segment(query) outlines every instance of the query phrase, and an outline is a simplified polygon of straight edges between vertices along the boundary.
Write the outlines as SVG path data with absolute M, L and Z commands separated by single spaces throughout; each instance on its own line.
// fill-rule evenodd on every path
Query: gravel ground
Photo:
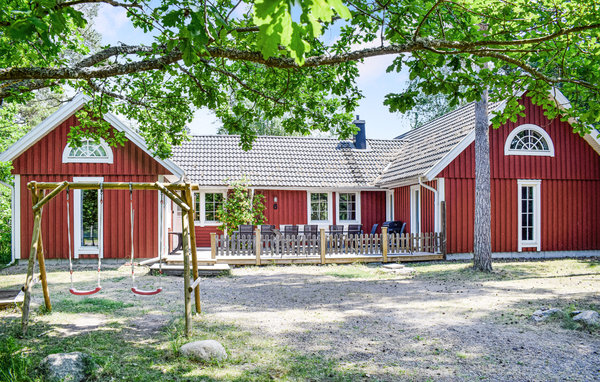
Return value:
M 334 359 L 341 365 L 363 370 L 369 376 L 383 380 L 444 380 L 539 381 L 566 380 L 585 381 L 600 380 L 600 332 L 563 329 L 558 321 L 535 324 L 529 319 L 530 313 L 544 305 L 563 307 L 584 302 L 599 305 L 600 267 L 577 273 L 562 272 L 560 263 L 547 262 L 558 270 L 553 274 L 524 276 L 516 279 L 474 280 L 454 279 L 448 276 L 426 277 L 422 272 L 427 266 L 419 267 L 416 275 L 385 274 L 379 269 L 363 266 L 351 266 L 359 272 L 350 278 L 336 272 L 347 270 L 344 266 L 280 266 L 237 268 L 231 277 L 203 279 L 201 284 L 203 308 L 202 320 L 232 324 L 304 354 L 316 354 Z M 182 278 L 162 277 L 166 292 L 153 299 L 133 297 L 128 291 L 129 281 L 123 276 L 127 271 L 113 267 L 104 273 L 103 298 L 133 302 L 133 309 L 144 309 L 146 321 L 130 321 L 131 327 L 143 333 L 149 326 L 154 329 L 182 315 Z M 65 336 L 87 330 L 102 330 L 102 315 L 81 315 L 78 321 L 56 326 Z M 68 278 L 63 266 L 50 263 L 49 267 L 52 298 L 57 301 L 67 296 Z M 21 282 L 25 268 L 21 265 L 0 271 L 0 287 L 14 286 Z M 80 281 L 93 282 L 93 272 L 77 272 Z M 43 304 L 40 287 L 35 287 L 34 304 Z M 35 318 L 59 323 L 54 314 Z M 140 277 L 141 286 L 152 277 Z M 11 313 L 0 313 L 0 321 L 7 317 Z

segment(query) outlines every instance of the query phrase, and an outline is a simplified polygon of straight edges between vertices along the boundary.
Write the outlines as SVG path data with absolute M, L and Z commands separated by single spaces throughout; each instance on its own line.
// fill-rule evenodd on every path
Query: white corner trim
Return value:
M 422 200 L 421 189 L 421 185 L 415 185 L 410 187 L 410 233 L 419 234 L 421 233 L 421 224 L 422 220 L 421 211 L 422 211 L 421 204 Z M 418 226 L 418 231 L 419 232 L 415 231 L 415 226 Z M 418 201 L 418 211 L 415 205 Z M 418 198 L 414 198 L 416 194 L 418 194 Z
M 14 193 L 13 198 L 14 202 L 13 209 L 13 222 L 14 232 L 13 234 L 14 240 L 13 244 L 15 253 L 14 254 L 14 259 L 21 259 L 21 193 L 21 176 L 17 173 L 14 177 Z
M 81 157 L 71 156 L 70 154 L 73 149 L 68 143 L 63 150 L 62 159 L 62 163 L 102 163 L 113 164 L 113 152 L 109 145 L 102 139 L 100 141 L 100 146 L 104 149 L 106 153 L 106 157 Z
M 386 221 L 396 220 L 394 218 L 394 200 L 395 198 L 394 194 L 394 190 L 386 190 Z
M 317 224 L 320 228 L 324 226 L 328 229 L 328 225 L 333 225 L 333 196 L 331 191 L 326 191 L 307 191 L 307 224 Z M 326 193 L 328 198 L 328 220 L 311 220 L 311 193 Z
M 527 179 L 519 179 L 517 182 L 518 203 L 517 210 L 518 229 L 517 233 L 518 243 L 518 252 L 521 252 L 523 248 L 531 248 L 535 247 L 537 251 L 541 251 L 541 190 L 541 180 Z M 522 240 L 522 198 L 521 187 L 523 186 L 532 186 L 534 190 L 534 240 L 528 241 Z
M 355 191 L 350 192 L 338 191 L 336 194 L 336 206 L 337 220 L 336 218 L 337 223 L 341 225 L 356 224 L 361 224 L 361 195 L 360 191 L 353 192 Z M 340 193 L 348 193 L 348 194 L 352 193 L 356 195 L 355 199 L 356 203 L 355 211 L 356 219 L 352 220 L 340 220 L 340 203 L 339 197 Z
M 437 187 L 439 195 L 439 201 L 441 202 L 445 202 L 445 178 L 438 178 L 436 179 L 437 183 Z
M 79 92 L 71 101 L 60 107 L 57 111 L 47 118 L 4 152 L 0 154 L 0 161 L 12 161 L 41 139 L 47 134 L 63 122 L 70 116 L 79 110 L 83 105 L 91 100 L 91 98 Z M 117 130 L 124 132 L 127 138 L 150 156 L 168 170 L 180 178 L 185 175 L 184 170 L 171 160 L 167 159 L 163 160 L 154 156 L 147 147 L 143 138 L 136 132 L 127 126 L 112 113 L 105 113 L 104 120 Z
M 522 124 L 511 131 L 507 138 L 505 142 L 504 149 L 504 155 L 508 156 L 511 155 L 536 156 L 547 156 L 554 157 L 555 155 L 554 147 L 553 142 L 549 134 L 541 127 L 537 125 L 533 124 Z M 509 148 L 515 136 L 523 130 L 532 130 L 540 134 L 546 142 L 548 146 L 548 151 L 517 150 Z

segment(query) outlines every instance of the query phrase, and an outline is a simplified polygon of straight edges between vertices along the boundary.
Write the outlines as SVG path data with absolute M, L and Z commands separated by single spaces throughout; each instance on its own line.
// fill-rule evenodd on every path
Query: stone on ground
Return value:
M 84 353 L 78 352 L 73 352 L 69 353 L 60 353 L 48 355 L 41 362 L 39 368 L 44 378 L 44 381 L 51 382 L 80 382 L 86 379 L 89 375 L 92 369 L 93 363 L 90 356 Z
M 537 310 L 533 313 L 531 319 L 535 322 L 541 322 L 545 320 L 556 313 L 560 312 L 560 309 L 556 308 L 543 308 L 538 310 Z
M 227 354 L 224 347 L 216 340 L 203 340 L 188 343 L 183 345 L 180 349 L 181 354 L 188 357 L 197 359 L 203 361 L 219 360 L 219 361 L 227 359 Z
M 389 269 L 400 269 L 405 268 L 405 265 L 397 263 L 389 263 L 391 264 L 387 264 L 383 265 L 384 268 Z
M 600 325 L 600 315 L 598 312 L 591 310 L 587 310 L 579 313 L 573 317 L 574 322 L 575 321 L 580 321 L 587 325 Z

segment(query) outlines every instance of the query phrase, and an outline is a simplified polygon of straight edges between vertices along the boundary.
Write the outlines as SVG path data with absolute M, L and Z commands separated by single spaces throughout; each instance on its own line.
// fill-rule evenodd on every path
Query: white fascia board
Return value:
M 393 190 L 395 188 L 409 186 L 413 185 L 418 184 L 418 176 L 414 176 L 416 177 L 413 177 L 401 179 L 397 181 L 392 181 L 388 183 L 382 184 L 382 187 L 385 187 L 385 189 Z
M 12 161 L 37 142 L 49 132 L 66 120 L 70 116 L 79 110 L 90 98 L 80 93 L 79 93 L 69 102 L 63 105 L 54 113 L 48 117 L 20 139 L 0 155 L 0 162 Z
M 473 130 L 467 135 L 452 149 L 424 174 L 424 178 L 428 181 L 432 180 L 451 163 L 459 155 L 474 141 L 475 137 L 475 130 Z

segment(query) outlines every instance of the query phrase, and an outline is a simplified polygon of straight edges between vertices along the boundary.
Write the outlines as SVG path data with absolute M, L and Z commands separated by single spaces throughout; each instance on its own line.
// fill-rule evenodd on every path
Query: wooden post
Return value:
M 210 233 L 211 243 L 211 259 L 216 259 L 216 254 L 217 250 L 216 245 L 216 233 L 212 232 L 214 233 Z
M 189 292 L 190 284 L 190 261 L 189 257 L 190 249 L 190 238 L 189 219 L 188 214 L 191 212 L 189 211 L 182 213 L 182 229 L 183 249 L 184 271 L 184 293 L 185 315 L 185 336 L 189 338 L 192 328 L 192 312 L 191 293 Z
M 199 275 L 198 270 L 198 260 L 197 255 L 196 240 L 194 218 L 194 206 L 192 192 L 191 187 L 188 182 L 186 184 L 188 187 L 183 191 L 185 195 L 184 199 L 186 203 L 190 208 L 188 215 L 188 221 L 190 229 L 190 240 L 192 263 L 192 271 L 194 282 L 198 279 Z M 196 287 L 198 288 L 194 288 L 196 313 L 201 314 L 200 286 Z
M 381 230 L 381 236 L 382 244 L 381 242 L 382 248 L 383 262 L 386 263 L 388 262 L 388 227 L 382 227 Z
M 327 243 L 326 242 L 326 238 L 325 229 L 321 227 L 320 232 L 320 256 L 321 264 L 325 264 L 326 262 L 326 256 L 325 258 L 326 252 L 326 247 Z
M 255 246 L 254 251 L 256 259 L 256 265 L 260 266 L 261 264 L 261 233 L 259 228 L 257 227 L 255 230 Z
M 34 220 L 31 245 L 28 263 L 27 275 L 26 278 L 25 283 L 22 289 L 24 293 L 24 299 L 22 313 L 22 329 L 23 335 L 27 334 L 31 294 L 31 290 L 33 282 L 35 263 L 36 256 L 38 251 L 39 241 L 39 237 L 41 230 L 41 212 L 39 209 L 34 215 Z M 36 191 L 32 188 L 32 200 L 37 201 Z
M 45 264 L 42 235 L 42 231 L 40 226 L 39 238 L 38 241 L 37 253 L 36 253 L 39 266 L 41 283 L 42 285 L 43 294 L 46 308 L 49 313 L 52 310 L 47 279 Z M 36 200 L 40 203 L 42 202 L 43 190 L 39 190 L 37 193 Z M 40 219 L 42 215 L 43 209 L 41 206 L 39 209 Z M 63 182 L 62 189 L 66 188 L 66 182 Z M 59 193 L 57 192 L 53 195 L 55 196 Z M 32 204 L 34 201 L 32 197 Z M 48 197 L 47 201 L 51 199 Z
M 446 246 L 447 242 L 446 237 L 447 237 L 446 216 L 446 204 L 445 200 L 440 202 L 441 224 L 441 250 L 444 257 L 444 260 L 446 260 L 447 254 L 447 250 Z

